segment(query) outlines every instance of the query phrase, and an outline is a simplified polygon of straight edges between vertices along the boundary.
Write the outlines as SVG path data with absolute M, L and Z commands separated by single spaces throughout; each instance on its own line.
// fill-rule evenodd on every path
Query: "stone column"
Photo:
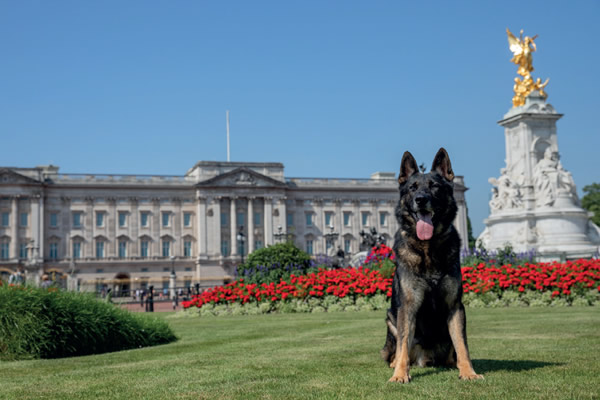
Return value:
M 88 197 L 85 199 L 86 203 L 85 214 L 82 222 L 83 228 L 83 234 L 85 241 L 83 245 L 82 252 L 82 258 L 91 257 L 95 257 L 94 244 L 93 235 L 94 219 L 93 215 L 94 209 L 94 200 L 92 197 Z
M 154 257 L 162 255 L 161 252 L 161 243 L 160 230 L 161 224 L 160 217 L 160 199 L 156 198 L 152 198 L 152 211 L 150 221 L 150 225 L 151 237 L 153 241 L 151 248 L 149 251 L 149 256 Z
M 247 243 L 248 253 L 252 253 L 255 250 L 254 245 L 254 213 L 253 202 L 254 198 L 249 196 L 248 201 L 248 222 L 247 237 L 248 245 Z
M 130 198 L 131 205 L 131 209 L 130 230 L 132 243 L 131 244 L 131 248 L 128 253 L 128 257 L 137 256 L 140 254 L 139 249 L 139 205 L 138 198 L 134 197 Z
M 238 252 L 237 241 L 236 234 L 237 236 L 237 232 L 236 225 L 237 227 L 236 218 L 236 198 L 231 197 L 230 202 L 230 224 L 231 252 L 230 254 L 232 257 L 237 256 Z
M 313 201 L 314 207 L 314 219 L 313 223 L 316 229 L 317 233 L 314 238 L 313 243 L 313 250 L 314 254 L 322 254 L 326 253 L 326 250 L 324 242 L 324 236 L 323 236 L 326 232 L 326 230 L 323 212 L 323 199 L 316 199 Z
M 10 220 L 11 228 L 11 241 L 9 258 L 17 259 L 19 258 L 18 245 L 18 226 L 19 222 L 18 211 L 18 204 L 19 196 L 13 196 L 11 200 L 11 222 Z
M 355 238 L 357 242 L 354 249 L 358 252 L 360 249 L 361 241 L 360 230 L 361 232 L 360 219 L 360 200 L 355 198 L 352 202 L 352 210 L 351 221 L 350 219 L 352 234 L 354 238 Z
M 210 203 L 211 205 L 208 211 L 208 217 L 207 222 L 209 225 L 208 230 L 209 234 L 207 236 L 207 245 L 208 243 L 207 252 L 213 251 L 210 254 L 215 258 L 221 257 L 221 205 L 220 206 L 221 198 L 218 196 L 211 199 Z
M 42 263 L 44 259 L 45 243 L 45 237 L 44 233 L 45 225 L 44 223 L 45 221 L 44 204 L 45 198 L 43 194 L 41 194 L 38 200 L 39 204 L 39 214 L 38 237 L 38 243 L 39 251 L 38 255 Z
M 29 198 L 30 208 L 30 221 L 28 221 L 28 227 L 31 247 L 30 249 L 31 253 L 27 255 L 29 260 L 37 261 L 37 253 L 39 249 L 39 242 L 38 238 L 39 226 L 39 207 L 38 198 L 39 194 L 35 194 Z
M 273 222 L 272 197 L 264 197 L 264 227 L 265 243 L 265 247 L 273 244 Z
M 198 252 L 200 258 L 206 258 L 207 254 L 207 237 L 206 202 L 206 198 L 199 195 L 197 197 L 197 232 Z
M 183 256 L 182 231 L 183 227 L 182 206 L 182 201 L 179 197 L 172 200 L 175 204 L 175 212 L 173 216 L 173 224 L 172 222 L 174 240 L 173 247 L 171 255 L 176 256 Z

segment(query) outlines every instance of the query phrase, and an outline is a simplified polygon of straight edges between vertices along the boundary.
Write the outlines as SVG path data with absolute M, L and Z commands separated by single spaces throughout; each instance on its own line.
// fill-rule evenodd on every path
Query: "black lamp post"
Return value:
M 238 247 L 241 257 L 241 262 L 243 265 L 244 261 L 244 250 L 245 236 L 243 232 L 243 226 L 239 226 L 239 230 L 237 235 Z

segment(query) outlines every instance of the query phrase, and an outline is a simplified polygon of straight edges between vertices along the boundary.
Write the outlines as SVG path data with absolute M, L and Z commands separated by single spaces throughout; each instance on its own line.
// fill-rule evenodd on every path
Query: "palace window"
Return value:
M 386 212 L 382 212 L 379 214 L 380 218 L 380 226 L 387 226 L 387 214 Z
M 80 259 L 81 257 L 81 242 L 77 241 L 72 243 L 72 255 L 73 259 Z
M 184 243 L 184 249 L 183 247 L 184 253 L 184 257 L 191 257 L 192 255 L 192 242 L 189 240 L 185 240 Z
M 165 227 L 169 227 L 170 225 L 170 212 L 162 212 L 162 226 Z
M 1 217 L 1 223 L 2 227 L 8 227 L 9 225 L 10 217 L 10 213 L 8 212 L 2 212 Z
M 364 226 L 368 226 L 369 224 L 369 212 L 361 212 L 362 224 Z
M 21 213 L 20 216 L 20 226 L 23 227 L 27 227 L 28 223 L 28 213 Z
M 49 246 L 49 258 L 52 260 L 54 260 L 58 259 L 58 243 L 54 242 L 51 242 Z
M 81 228 L 82 226 L 82 212 L 73 212 L 72 215 L 73 223 L 73 227 L 76 228 Z
M 221 222 L 221 226 L 225 226 L 228 225 L 228 214 L 224 212 L 221 212 L 220 218 Z
M 99 227 L 103 227 L 104 225 L 104 212 L 97 212 L 96 215 L 96 226 Z
M 293 215 L 294 217 L 293 213 L 287 213 L 287 226 L 293 226 L 294 224 L 294 220 Z
M 343 222 L 346 227 L 350 226 L 350 222 L 351 212 L 344 212 L 343 215 Z
M 258 227 L 259 226 L 261 226 L 262 222 L 262 213 L 258 212 L 255 212 L 254 215 L 254 225 Z
M 149 241 L 147 240 L 143 240 L 141 241 L 140 250 L 140 255 L 142 258 L 146 258 L 148 257 Z
M 105 257 L 104 248 L 105 248 L 103 240 L 97 240 L 96 243 L 96 257 L 97 259 L 101 259 Z
M 183 222 L 184 227 L 190 227 L 191 225 L 191 213 L 187 212 L 183 213 Z
M 224 256 L 228 256 L 229 254 L 229 242 L 226 240 L 222 240 L 221 243 L 221 255 Z
M 121 258 L 126 258 L 127 256 L 127 241 L 125 240 L 119 240 L 118 245 L 118 257 Z
M 170 255 L 170 247 L 171 243 L 169 240 L 165 239 L 163 239 L 162 244 L 162 256 L 165 257 L 169 257 Z
M 119 227 L 125 227 L 127 223 L 127 213 L 125 212 L 119 212 L 118 215 L 118 219 Z
M 9 258 L 9 241 L 5 239 L 3 239 L 0 243 L 0 259 L 4 260 L 8 260 Z
M 55 228 L 58 226 L 58 213 L 50 213 L 50 227 Z
M 333 213 L 331 212 L 325 212 L 325 226 L 328 227 L 332 225 L 332 217 Z
M 309 239 L 310 240 L 306 240 L 306 251 L 309 255 L 313 255 L 313 240 Z
M 305 214 L 306 220 L 306 226 L 312 226 L 313 224 L 313 218 L 312 213 L 307 213 Z
M 263 248 L 263 241 L 261 240 L 255 240 L 255 250 L 257 250 Z
M 351 243 L 350 239 L 345 239 L 344 242 L 344 252 L 348 254 L 351 250 Z
M 140 215 L 140 226 L 143 227 L 148 227 L 149 213 L 147 212 L 141 212 Z
M 27 259 L 28 255 L 28 247 L 27 243 L 20 243 L 19 248 L 19 258 L 22 259 Z

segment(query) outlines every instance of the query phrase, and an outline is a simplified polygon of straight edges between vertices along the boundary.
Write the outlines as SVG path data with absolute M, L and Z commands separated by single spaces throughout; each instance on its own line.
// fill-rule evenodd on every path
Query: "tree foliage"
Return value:
M 584 195 L 581 202 L 583 208 L 594 213 L 592 220 L 595 224 L 600 226 L 600 183 L 593 183 L 590 185 L 586 185 L 583 189 Z

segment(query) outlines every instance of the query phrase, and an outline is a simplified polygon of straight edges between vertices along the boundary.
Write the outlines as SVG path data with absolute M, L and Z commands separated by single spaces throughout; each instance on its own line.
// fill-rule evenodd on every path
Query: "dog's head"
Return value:
M 433 161 L 431 172 L 425 174 L 420 172 L 414 157 L 408 151 L 404 153 L 401 163 L 399 177 L 400 200 L 397 211 L 397 216 L 403 229 L 416 236 L 420 240 L 429 240 L 436 234 L 443 232 L 450 227 L 456 215 L 457 209 L 453 194 L 453 183 L 454 175 L 449 157 L 445 149 L 440 148 Z

